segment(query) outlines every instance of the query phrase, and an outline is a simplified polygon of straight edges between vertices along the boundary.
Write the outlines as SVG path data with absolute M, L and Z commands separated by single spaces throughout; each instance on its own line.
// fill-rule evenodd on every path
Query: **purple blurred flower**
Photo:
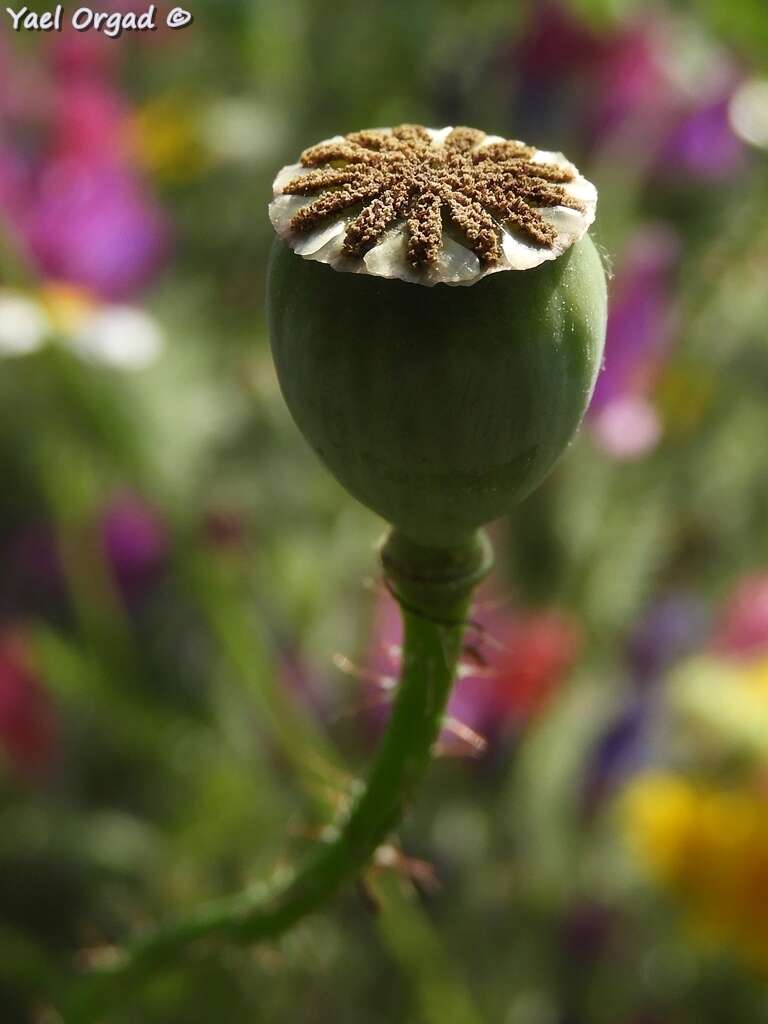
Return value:
M 30 171 L 29 164 L 22 154 L 7 145 L 0 144 L 0 213 L 11 229 L 18 230 L 29 201 L 30 191 Z
M 637 394 L 647 390 L 655 369 L 667 350 L 671 328 L 671 274 L 677 261 L 679 249 L 677 237 L 670 227 L 657 225 L 640 229 L 629 243 L 610 286 L 611 296 L 606 344 L 605 368 L 598 379 L 591 407 L 593 412 L 602 408 L 611 401 L 628 393 Z
M 42 274 L 89 289 L 102 299 L 125 300 L 146 286 L 168 255 L 170 234 L 167 218 L 149 195 L 131 160 L 128 138 L 129 109 L 109 78 L 115 60 L 105 61 L 100 46 L 63 37 L 48 52 L 49 62 L 38 67 L 44 86 L 39 97 L 26 89 L 18 96 L 24 65 L 10 61 L 0 86 L 0 130 L 4 139 L 0 151 L 0 211 Z
M 707 631 L 707 620 L 702 602 L 687 594 L 672 594 L 653 604 L 639 621 L 627 642 L 626 661 L 633 689 L 627 701 L 603 732 L 592 749 L 585 773 L 582 794 L 582 805 L 585 813 L 590 814 L 631 775 L 642 769 L 650 759 L 649 745 L 660 694 L 658 685 L 671 665 L 700 647 Z
M 87 287 L 102 298 L 116 300 L 129 298 L 147 284 L 163 263 L 168 252 L 169 232 L 165 218 L 130 171 L 113 164 L 79 160 L 54 160 L 46 166 L 41 178 L 38 195 L 27 216 L 27 232 L 31 249 L 43 272 L 60 280 Z
M 103 515 L 101 527 L 105 554 L 117 584 L 124 598 L 131 602 L 143 596 L 156 580 L 168 551 L 168 537 L 166 529 L 158 514 L 143 500 L 131 493 L 124 493 L 111 502 Z
M 636 682 L 642 686 L 657 679 L 676 661 L 690 654 L 700 646 L 704 640 L 708 624 L 703 602 L 689 594 L 672 594 L 653 604 L 637 624 L 628 642 L 628 662 Z
M 659 175 L 672 174 L 683 180 L 697 179 L 710 182 L 718 182 L 732 177 L 744 168 L 746 161 L 745 146 L 732 129 L 729 117 L 729 107 L 731 96 L 730 91 L 723 95 L 708 99 L 704 103 L 685 112 L 671 130 L 661 146 L 657 165 Z
M 645 695 L 635 695 L 604 731 L 592 749 L 585 772 L 582 800 L 583 809 L 588 815 L 628 777 L 641 769 L 648 759 L 647 743 L 649 727 L 652 716 L 654 702 Z
M 101 514 L 98 527 L 102 551 L 119 592 L 126 603 L 132 605 L 141 600 L 156 582 L 164 564 L 168 548 L 168 533 L 160 517 L 151 506 L 135 494 L 125 492 L 112 499 Z M 43 605 L 55 606 L 64 600 L 66 592 L 63 568 L 54 532 L 47 523 L 29 524 L 12 532 L 3 539 L 0 553 L 5 569 L 0 595 L 0 609 L 34 608 L 38 613 Z

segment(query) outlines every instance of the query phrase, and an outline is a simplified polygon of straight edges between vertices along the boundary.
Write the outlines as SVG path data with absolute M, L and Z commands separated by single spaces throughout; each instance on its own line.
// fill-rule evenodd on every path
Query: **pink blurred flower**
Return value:
M 766 654 L 768 650 L 768 572 L 762 571 L 746 577 L 739 583 L 726 601 L 716 620 L 713 632 L 713 646 L 719 653 L 738 658 L 747 658 Z
M 114 43 L 102 33 L 93 31 L 77 32 L 69 25 L 65 25 L 60 33 L 53 33 L 46 41 L 49 47 L 49 58 L 55 74 L 63 81 L 82 76 L 108 76 L 114 64 Z
M 48 696 L 31 667 L 22 632 L 5 626 L 0 631 L 0 753 L 15 775 L 28 780 L 38 778 L 51 768 L 57 752 L 58 728 L 53 708 Z
M 658 120 L 672 103 L 673 91 L 659 56 L 657 22 L 649 18 L 641 18 L 613 30 L 598 30 L 589 26 L 563 3 L 548 1 L 532 5 L 530 18 L 523 30 L 509 62 L 520 75 L 519 88 L 523 103 L 532 102 L 538 112 L 549 113 L 557 122 L 559 110 L 566 109 L 571 112 L 569 128 L 581 130 L 582 142 L 600 146 L 635 118 Z
M 593 436 L 604 453 L 619 461 L 629 461 L 641 458 L 655 449 L 662 435 L 661 422 L 653 404 L 642 396 L 626 395 L 612 400 L 596 413 L 592 422 Z
M 591 86 L 591 111 L 589 121 L 589 134 L 595 141 L 602 142 L 624 127 L 631 119 L 652 120 L 656 123 L 673 109 L 676 96 L 659 57 L 658 36 L 661 27 L 649 20 L 643 20 L 606 37 L 606 44 L 602 56 L 593 64 Z
M 721 181 L 737 173 L 745 166 L 745 149 L 730 127 L 727 107 L 742 75 L 728 51 L 712 48 L 705 67 L 685 68 L 685 60 L 676 59 L 674 38 L 687 30 L 658 11 L 621 22 L 617 27 L 598 30 L 556 0 L 532 4 L 531 15 L 506 63 L 518 74 L 522 108 L 519 115 L 526 124 L 529 105 L 537 122 L 552 120 L 558 137 L 568 130 L 577 132 L 575 141 L 595 149 L 619 143 L 626 160 L 639 161 L 653 176 L 683 175 L 684 180 Z
M 51 124 L 48 141 L 50 158 L 55 161 L 74 159 L 93 161 L 97 165 L 126 166 L 129 108 L 117 92 L 102 80 L 88 77 L 66 78 L 57 89 L 51 105 Z

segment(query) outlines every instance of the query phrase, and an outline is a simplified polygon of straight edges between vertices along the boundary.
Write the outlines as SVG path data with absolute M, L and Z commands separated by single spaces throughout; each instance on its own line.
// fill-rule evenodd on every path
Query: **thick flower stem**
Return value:
M 244 944 L 273 939 L 327 902 L 344 882 L 353 880 L 400 821 L 430 761 L 433 745 L 439 734 L 458 659 L 472 590 L 490 568 L 490 548 L 482 535 L 451 549 L 434 549 L 417 546 L 393 530 L 381 551 L 387 581 L 401 606 L 405 626 L 402 667 L 397 694 L 388 728 L 381 742 L 366 785 L 332 840 L 320 848 L 304 868 L 260 887 L 203 906 L 188 915 L 165 924 L 129 945 L 111 965 L 96 969 L 80 981 L 65 1015 L 68 1024 L 102 1021 L 105 1010 L 129 994 L 139 979 L 159 967 L 180 960 L 192 944 L 211 937 Z

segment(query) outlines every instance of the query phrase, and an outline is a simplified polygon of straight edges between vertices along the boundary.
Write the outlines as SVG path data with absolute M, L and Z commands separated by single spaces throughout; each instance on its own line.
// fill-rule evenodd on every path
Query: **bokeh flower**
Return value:
M 0 293 L 0 357 L 23 356 L 38 350 L 44 345 L 50 326 L 43 307 L 35 298 L 18 291 L 3 289 Z
M 619 710 L 612 716 L 591 750 L 584 776 L 583 801 L 586 812 L 593 811 L 631 777 L 647 767 L 654 755 L 655 734 L 663 712 L 664 684 L 667 674 L 676 663 L 699 648 L 705 639 L 708 622 L 701 601 L 688 593 L 671 593 L 653 603 L 634 626 L 627 641 L 625 659 L 628 693 Z
M 38 778 L 52 767 L 58 748 L 58 730 L 55 713 L 49 697 L 32 667 L 23 630 L 6 625 L 0 628 L 0 758 L 16 776 L 29 780 Z
M 643 396 L 627 395 L 612 400 L 594 415 L 592 426 L 594 436 L 599 446 L 604 453 L 619 461 L 627 461 L 642 457 L 655 449 L 662 435 L 662 425 L 653 403 Z
M 166 216 L 150 194 L 135 165 L 129 146 L 130 106 L 113 82 L 114 59 L 104 62 L 102 44 L 72 39 L 68 34 L 46 51 L 48 60 L 37 70 L 43 101 L 22 91 L 22 98 L 10 105 L 0 106 L 0 126 L 4 139 L 0 155 L 0 212 L 13 232 L 15 245 L 41 274 L 86 287 L 103 299 L 127 299 L 146 287 L 164 264 L 169 251 L 170 229 Z M 19 64 L 13 61 L 11 74 L 18 94 Z
M 121 597 L 128 607 L 134 608 L 149 594 L 159 578 L 166 563 L 170 544 L 167 528 L 159 512 L 137 493 L 125 489 L 111 496 L 100 510 L 92 537 L 94 557 L 101 558 Z M 7 529 L 0 539 L 0 556 L 6 569 L 0 585 L 0 613 L 9 614 L 18 609 L 45 615 L 59 613 L 66 597 L 66 579 L 54 529 L 41 518 Z
M 106 560 L 122 596 L 131 605 L 147 593 L 157 579 L 167 557 L 169 541 L 166 528 L 158 512 L 148 503 L 135 494 L 127 491 L 115 496 L 106 507 L 101 520 L 101 532 Z
M 56 282 L 49 282 L 35 292 L 24 292 L 13 289 L 0 289 L 0 357 L 24 357 L 54 342 L 60 344 L 85 361 L 124 371 L 139 371 L 150 367 L 160 356 L 164 347 L 164 337 L 159 324 L 149 313 L 136 307 L 119 304 L 100 304 L 88 291 Z
M 166 218 L 150 199 L 134 175 L 122 167 L 63 158 L 48 163 L 42 171 L 35 200 L 27 216 L 27 235 L 30 249 L 42 272 L 48 276 L 87 287 L 103 299 L 124 300 L 141 291 L 154 277 L 167 256 L 169 236 Z
M 736 950 L 761 971 L 768 969 L 768 916 L 765 912 L 768 878 L 768 805 L 765 792 L 691 781 L 680 776 L 662 773 L 641 777 L 628 788 L 623 801 L 624 820 L 631 844 L 641 864 L 653 879 L 677 897 L 693 935 L 707 943 Z
M 558 133 L 569 129 L 577 135 L 575 142 L 596 153 L 616 149 L 639 161 L 645 177 L 711 184 L 728 180 L 745 167 L 745 148 L 732 123 L 731 104 L 743 74 L 725 49 L 692 40 L 679 20 L 660 11 L 640 14 L 600 28 L 589 25 L 563 3 L 549 0 L 535 5 L 508 62 L 517 71 L 522 121 L 527 128 L 529 119 Z
M 713 648 L 720 653 L 735 658 L 745 659 L 768 654 L 768 573 L 758 571 L 741 580 L 726 601 L 717 618 L 714 629 Z
M 733 129 L 729 113 L 733 89 L 693 106 L 681 116 L 662 143 L 657 164 L 657 172 L 667 178 L 676 178 L 690 183 L 693 179 L 713 184 L 731 178 L 745 167 L 745 146 Z
M 465 728 L 490 741 L 519 730 L 543 710 L 575 664 L 581 649 L 581 632 L 573 620 L 559 610 L 525 611 L 504 609 L 489 601 L 480 601 L 473 614 L 474 627 L 468 631 L 465 655 L 447 707 L 448 728 L 444 730 L 442 741 L 447 748 L 468 749 Z M 386 593 L 376 604 L 365 677 L 378 679 L 386 690 L 393 686 L 398 674 L 402 635 L 401 620 L 395 601 Z
M 637 458 L 655 449 L 662 435 L 662 425 L 651 398 L 653 385 L 669 349 L 675 327 L 672 278 L 679 251 L 677 238 L 671 229 L 658 225 L 640 229 L 629 243 L 619 263 L 611 288 L 604 369 L 598 379 L 590 408 L 590 419 L 595 440 L 605 453 L 617 459 Z
M 658 116 L 670 103 L 670 83 L 660 58 L 658 43 L 660 34 L 657 20 L 640 17 L 612 29 L 598 30 L 576 16 L 567 5 L 556 0 L 546 0 L 531 7 L 531 14 L 506 62 L 518 73 L 518 91 L 522 108 L 519 112 L 525 124 L 529 115 L 545 130 L 559 131 L 564 128 L 578 134 L 578 141 L 590 148 L 605 145 L 634 121 Z

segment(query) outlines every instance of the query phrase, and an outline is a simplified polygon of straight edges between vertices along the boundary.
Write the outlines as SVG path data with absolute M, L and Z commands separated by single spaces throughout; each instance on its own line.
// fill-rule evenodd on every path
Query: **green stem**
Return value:
M 130 992 L 139 978 L 179 957 L 197 940 L 216 937 L 243 944 L 273 939 L 328 901 L 345 881 L 352 881 L 399 822 L 430 761 L 432 748 L 439 734 L 458 659 L 472 589 L 490 568 L 490 551 L 482 536 L 454 549 L 437 551 L 414 545 L 393 531 L 381 553 L 388 581 L 401 606 L 405 630 L 400 681 L 389 725 L 380 745 L 367 784 L 333 838 L 298 872 L 283 875 L 273 882 L 200 907 L 197 911 L 161 926 L 129 945 L 110 966 L 99 969 L 80 981 L 66 1017 L 68 1024 L 80 1024 L 97 1019 L 123 993 Z

